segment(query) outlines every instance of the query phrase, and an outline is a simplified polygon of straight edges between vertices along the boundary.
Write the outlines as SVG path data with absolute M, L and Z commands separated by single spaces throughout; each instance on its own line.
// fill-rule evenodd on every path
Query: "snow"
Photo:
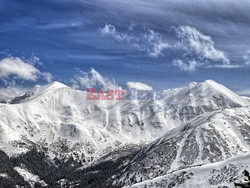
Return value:
M 186 141 L 188 138 L 189 135 L 190 137 L 191 131 L 188 131 L 184 137 L 181 141 L 179 145 L 179 149 L 177 151 L 176 157 L 174 161 L 172 162 L 170 171 L 173 171 L 179 168 L 180 166 L 180 164 L 178 164 L 181 159 L 182 156 L 181 155 L 183 147 L 184 146 Z
M 232 186 L 227 178 L 231 177 L 230 172 L 221 183 L 216 177 L 222 177 L 223 167 L 229 168 L 231 173 L 240 173 L 244 167 L 249 168 L 250 136 L 250 102 L 249 98 L 239 96 L 225 87 L 211 80 L 200 83 L 194 82 L 185 87 L 163 91 L 164 95 L 163 99 L 159 101 L 151 100 L 94 101 L 86 100 L 87 91 L 76 90 L 58 82 L 54 82 L 45 86 L 37 86 L 23 96 L 16 99 L 14 104 L 0 104 L 0 149 L 4 151 L 10 156 L 15 156 L 26 152 L 35 146 L 38 150 L 47 149 L 46 154 L 50 156 L 53 161 L 54 157 L 65 159 L 72 157 L 76 160 L 85 161 L 85 165 L 95 164 L 102 160 L 114 160 L 119 158 L 119 149 L 124 148 L 130 148 L 122 153 L 129 153 L 130 149 L 141 147 L 136 156 L 130 161 L 126 162 L 127 166 L 116 181 L 128 185 L 138 182 L 134 187 L 142 187 L 146 185 L 150 187 L 165 187 L 168 183 L 183 179 L 177 187 L 211 187 L 221 185 Z M 22 167 L 14 167 L 32 186 L 36 182 L 41 182 L 38 176 L 31 173 Z M 152 90 L 152 87 L 142 83 L 134 82 L 128 82 L 128 88 Z M 214 180 L 217 185 L 212 185 L 204 176 Z M 7 174 L 0 174 L 1 177 L 9 175 Z M 113 152 L 115 155 L 106 155 Z
M 143 188 L 147 187 L 154 188 L 159 188 L 159 184 L 162 187 L 167 187 L 171 183 L 176 183 L 174 187 L 179 188 L 184 188 L 188 187 L 197 188 L 217 187 L 222 186 L 220 187 L 226 186 L 229 188 L 234 188 L 234 182 L 230 181 L 230 179 L 235 178 L 235 181 L 240 181 L 242 177 L 239 175 L 245 170 L 249 170 L 250 168 L 249 159 L 250 161 L 250 152 L 245 154 L 239 155 L 235 157 L 230 158 L 224 161 L 215 163 L 192 167 L 184 169 L 177 171 L 170 172 L 166 175 L 155 178 L 151 180 L 147 180 L 127 187 L 125 188 Z M 192 173 L 193 175 L 189 178 L 185 179 L 184 181 L 178 182 L 178 179 L 173 182 L 173 177 L 175 176 L 180 177 L 182 173 L 188 174 Z M 235 173 L 230 174 L 230 168 L 235 169 Z M 225 178 L 225 181 L 221 181 L 219 180 Z M 223 169 L 227 169 L 224 172 Z
M 177 170 L 194 166 L 214 163 L 225 160 L 231 157 L 244 154 L 243 153 L 250 152 L 250 143 L 248 138 L 247 140 L 245 135 L 249 135 L 250 127 L 250 120 L 249 116 L 250 112 L 250 107 L 240 107 L 242 108 L 228 109 L 205 113 L 169 132 L 146 147 L 141 149 L 135 158 L 128 163 L 129 164 L 125 170 L 118 178 L 115 182 L 118 182 L 122 184 L 128 185 L 148 179 L 156 178 L 157 176 L 167 174 Z M 240 130 L 236 128 L 240 126 Z M 160 168 L 156 168 L 156 166 L 160 166 Z
M 10 176 L 6 173 L 0 173 L 0 177 L 7 178 Z
M 32 187 L 36 184 L 34 183 L 42 183 L 40 184 L 44 186 L 48 185 L 43 181 L 42 182 L 38 176 L 31 173 L 24 168 L 18 167 L 13 168 L 23 177 L 25 181 L 29 182 L 29 183 Z
M 54 82 L 45 86 L 36 86 L 25 99 L 16 104 L 0 104 L 0 149 L 4 150 L 8 155 L 17 155 L 28 151 L 29 146 L 33 144 L 40 148 L 47 147 L 50 157 L 66 157 L 71 156 L 75 153 L 74 158 L 79 159 L 85 159 L 91 163 L 91 158 L 97 159 L 110 151 L 120 148 L 126 145 L 136 145 L 149 143 L 162 136 L 167 132 L 181 126 L 200 115 L 209 112 L 231 108 L 245 106 L 250 104 L 249 100 L 241 97 L 229 90 L 223 86 L 212 81 L 207 81 L 202 83 L 193 83 L 183 88 L 173 89 L 164 91 L 164 98 L 160 101 L 149 100 L 143 101 L 134 100 L 110 101 L 92 101 L 86 100 L 87 93 L 84 91 L 76 90 L 58 82 Z M 130 86 L 142 89 L 151 89 L 151 87 L 141 83 L 131 82 Z M 67 146 L 65 151 L 62 150 L 62 145 Z

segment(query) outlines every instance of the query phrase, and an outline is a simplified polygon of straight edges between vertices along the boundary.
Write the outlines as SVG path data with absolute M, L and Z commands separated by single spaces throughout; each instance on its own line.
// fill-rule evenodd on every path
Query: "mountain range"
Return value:
M 221 186 L 234 187 L 234 182 L 241 181 L 243 170 L 250 170 L 250 107 L 250 99 L 236 94 L 222 85 L 210 80 L 200 83 L 193 82 L 182 88 L 163 90 L 163 100 L 86 100 L 87 91 L 76 90 L 57 81 L 45 86 L 36 86 L 30 91 L 13 99 L 3 100 L 0 104 L 0 151 L 1 159 L 0 163 L 4 164 L 4 168 L 0 169 L 0 185 L 14 187 L 18 186 L 33 187 L 132 187 L 217 187 Z

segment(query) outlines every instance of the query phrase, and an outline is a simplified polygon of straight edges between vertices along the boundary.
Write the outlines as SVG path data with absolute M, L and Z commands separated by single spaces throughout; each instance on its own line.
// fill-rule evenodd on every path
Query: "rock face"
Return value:
M 238 187 L 242 188 L 246 188 L 250 187 L 250 174 L 246 169 L 245 171 L 244 169 L 243 174 L 244 177 L 242 181 L 237 183 L 236 181 L 234 184 L 237 188 Z
M 209 80 L 201 83 L 191 83 L 186 87 L 168 90 L 163 90 L 163 100 L 150 100 L 94 101 L 86 100 L 87 92 L 72 89 L 63 84 L 56 82 L 46 86 L 37 86 L 31 91 L 22 96 L 17 97 L 8 104 L 0 104 L 0 149 L 10 156 L 18 156 L 34 150 L 44 153 L 51 161 L 59 160 L 63 161 L 72 160 L 84 166 L 114 159 L 120 161 L 119 157 L 123 157 L 124 161 L 120 172 L 114 175 L 115 179 L 109 181 L 113 181 L 118 185 L 129 185 L 169 173 L 183 168 L 217 162 L 249 151 L 250 115 L 249 111 L 250 99 L 239 96 L 223 86 L 213 81 Z M 125 158 L 137 147 L 141 148 L 133 159 Z

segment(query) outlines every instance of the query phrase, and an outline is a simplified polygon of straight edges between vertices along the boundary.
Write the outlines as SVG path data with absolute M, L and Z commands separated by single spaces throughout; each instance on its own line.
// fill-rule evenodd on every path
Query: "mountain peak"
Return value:
M 213 80 L 209 80 L 211 79 L 207 80 L 206 80 L 202 82 L 191 82 L 188 84 L 190 87 L 199 85 L 208 86 L 217 86 L 218 87 L 219 86 L 226 87 L 222 85 Z
M 34 97 L 39 96 L 45 93 L 49 93 L 48 92 L 50 93 L 55 91 L 59 89 L 65 88 L 69 88 L 68 86 L 64 84 L 57 81 L 53 81 L 55 82 L 52 82 L 47 85 L 43 86 L 38 85 L 30 92 L 33 93 L 33 98 L 36 98 Z
M 68 86 L 64 84 L 57 81 L 55 81 L 51 83 L 44 87 L 52 89 L 58 89 L 66 87 L 68 87 Z
M 209 79 L 207 80 L 205 80 L 204 83 L 211 84 L 219 84 L 213 80 Z
M 52 82 L 44 86 L 40 86 L 40 85 L 35 86 L 35 87 L 32 92 L 37 93 L 43 93 L 48 91 L 52 91 L 63 88 L 67 88 L 69 87 L 64 84 L 57 81 L 53 81 L 55 82 Z
M 208 90 L 213 93 L 221 93 L 227 95 L 236 95 L 235 93 L 223 85 L 218 83 L 213 80 L 206 80 L 206 81 L 198 83 L 194 82 L 190 83 L 189 86 L 190 89 L 197 88 L 199 88 L 204 91 L 204 90 Z
M 9 102 L 12 104 L 16 104 L 28 101 L 37 97 L 38 96 L 40 96 L 45 93 L 49 92 L 53 92 L 58 89 L 64 88 L 68 88 L 69 87 L 59 82 L 55 81 L 49 84 L 44 86 L 38 85 L 37 85 L 30 91 L 22 95 L 18 96 L 14 98 Z
M 227 88 L 225 86 L 220 84 L 213 80 L 207 80 L 201 83 L 201 84 L 214 87 L 215 88 L 219 88 L 217 87 L 222 88 Z

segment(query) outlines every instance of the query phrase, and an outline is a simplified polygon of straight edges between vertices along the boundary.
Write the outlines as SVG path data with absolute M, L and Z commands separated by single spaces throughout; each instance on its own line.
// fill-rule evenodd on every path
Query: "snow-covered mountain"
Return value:
M 45 153 L 49 161 L 72 159 L 76 161 L 80 161 L 83 166 L 110 160 L 120 161 L 123 157 L 125 162 L 121 167 L 122 171 L 114 175 L 117 185 L 129 185 L 172 172 L 183 168 L 217 162 L 249 151 L 250 116 L 248 116 L 250 109 L 250 99 L 240 96 L 214 81 L 209 80 L 201 83 L 192 83 L 185 87 L 176 89 L 163 90 L 163 100 L 116 100 L 108 101 L 86 100 L 86 91 L 75 90 L 57 81 L 45 86 L 37 86 L 29 92 L 8 101 L 8 104 L 0 104 L 0 149 L 12 157 L 23 155 L 34 150 Z M 137 148 L 141 148 L 133 159 L 128 158 Z
M 210 187 L 213 188 L 224 187 L 231 188 L 235 188 L 235 183 L 244 183 L 245 178 L 243 174 L 244 170 L 250 171 L 250 166 L 249 161 L 250 157 L 250 153 L 249 153 L 230 158 L 224 161 L 198 166 L 193 167 L 174 171 L 163 176 L 160 176 L 151 180 L 147 180 L 125 188 L 157 188 L 174 187 L 185 188 L 189 187 L 196 188 L 206 188 Z
M 222 161 L 228 158 L 245 153 L 250 152 L 250 107 L 240 107 L 242 108 L 226 109 L 222 111 L 207 112 L 199 116 L 185 124 L 171 131 L 148 146 L 138 152 L 135 158 L 130 161 L 122 174 L 118 178 L 122 184 L 129 185 L 169 173 L 180 169 Z
M 157 101 L 151 100 L 147 101 L 129 100 L 117 101 L 94 101 L 86 100 L 86 91 L 75 90 L 63 84 L 56 82 L 46 86 L 37 86 L 31 91 L 14 99 L 8 104 L 0 104 L 0 119 L 2 139 L 0 141 L 3 150 L 10 154 L 27 151 L 27 147 L 34 145 L 38 147 L 47 147 L 52 157 L 59 154 L 70 154 L 77 151 L 80 156 L 74 156 L 83 159 L 83 155 L 88 160 L 101 154 L 106 150 L 108 151 L 125 144 L 138 144 L 146 142 L 150 142 L 161 136 L 166 132 L 205 112 L 243 106 L 250 104 L 248 100 L 237 95 L 227 89 L 223 86 L 211 81 L 207 81 L 203 83 L 193 83 L 186 87 L 178 89 L 164 91 L 164 99 Z

